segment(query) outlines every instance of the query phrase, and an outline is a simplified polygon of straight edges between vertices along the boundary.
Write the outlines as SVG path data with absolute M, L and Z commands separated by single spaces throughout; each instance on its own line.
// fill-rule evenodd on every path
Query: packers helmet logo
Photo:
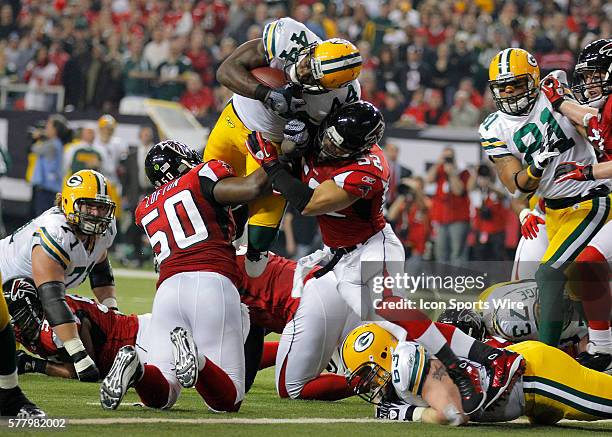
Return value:
M 534 56 L 528 53 L 527 56 L 527 61 L 531 66 L 535 67 L 539 66 L 537 64 L 537 62 Z
M 72 176 L 67 180 L 66 185 L 70 187 L 75 187 L 79 186 L 83 183 L 83 179 L 80 175 L 76 175 L 76 174 Z
M 354 350 L 357 352 L 362 352 L 366 350 L 373 343 L 375 338 L 374 333 L 370 331 L 366 331 L 358 336 L 355 340 L 354 345 Z

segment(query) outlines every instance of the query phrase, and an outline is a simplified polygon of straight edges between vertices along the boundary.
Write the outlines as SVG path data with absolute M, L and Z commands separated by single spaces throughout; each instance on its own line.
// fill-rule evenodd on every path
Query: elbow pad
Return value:
M 114 286 L 115 284 L 112 268 L 109 260 L 107 256 L 101 263 L 95 264 L 89 274 L 90 284 L 92 289 L 99 287 L 110 286 Z
M 52 281 L 41 284 L 38 288 L 38 292 L 45 315 L 51 327 L 68 323 L 75 323 L 76 321 L 75 317 L 65 301 L 65 283 L 58 281 Z

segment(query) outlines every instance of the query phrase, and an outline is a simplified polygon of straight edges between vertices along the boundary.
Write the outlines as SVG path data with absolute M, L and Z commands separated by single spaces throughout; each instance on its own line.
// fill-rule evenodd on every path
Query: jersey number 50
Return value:
M 165 200 L 163 207 L 173 238 L 178 248 L 184 249 L 207 239 L 208 235 L 208 230 L 191 194 L 189 190 L 183 190 Z M 156 208 L 143 217 L 142 224 L 153 248 L 159 244 L 159 252 L 156 256 L 157 263 L 160 264 L 171 254 L 171 251 L 166 232 L 159 230 L 150 235 L 149 228 L 150 224 L 154 222 L 159 216 L 158 208 Z M 184 210 L 194 232 L 190 235 L 186 235 L 185 230 L 182 225 L 177 210 L 178 205 L 181 205 Z

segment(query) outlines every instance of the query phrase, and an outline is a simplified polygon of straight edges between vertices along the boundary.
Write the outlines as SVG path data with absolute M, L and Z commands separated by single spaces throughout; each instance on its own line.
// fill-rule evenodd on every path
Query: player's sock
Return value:
M 562 299 L 566 278 L 563 271 L 553 268 L 545 264 L 541 264 L 535 275 L 539 290 L 538 294 L 540 307 L 540 320 L 538 328 L 539 340 L 544 343 L 556 347 L 559 342 L 563 328 L 563 307 L 560 303 Z
M 236 403 L 237 393 L 236 388 L 233 382 L 226 372 L 213 363 L 210 359 L 206 359 L 204 367 L 200 370 L 195 388 L 209 407 L 216 411 L 235 412 L 239 410 L 242 401 Z
M 302 389 L 299 398 L 306 400 L 311 400 L 334 401 L 343 399 L 355 395 L 355 391 L 347 382 L 346 378 L 342 376 L 334 374 L 323 374 L 306 383 Z
M 260 252 L 265 252 L 271 247 L 275 240 L 278 234 L 278 228 L 273 228 L 269 227 L 259 226 L 248 224 L 248 244 L 249 250 Z
M 589 341 L 597 346 L 612 347 L 612 332 L 610 328 L 610 316 L 612 309 L 612 296 L 610 288 L 610 268 L 604 255 L 594 247 L 588 245 L 576 259 L 577 283 L 571 283 L 577 285 L 586 318 L 588 321 Z
M 259 366 L 259 371 L 275 365 L 276 357 L 279 345 L 279 342 L 264 342 L 263 352 Z
M 145 405 L 152 408 L 163 408 L 168 404 L 170 389 L 169 383 L 160 370 L 155 365 L 144 364 L 144 374 L 140 381 L 135 384 L 134 387 L 140 398 Z
M 0 360 L 0 388 L 5 389 L 10 389 L 16 387 L 18 383 L 15 352 L 16 348 L 16 343 L 12 327 L 9 323 L 0 333 Z

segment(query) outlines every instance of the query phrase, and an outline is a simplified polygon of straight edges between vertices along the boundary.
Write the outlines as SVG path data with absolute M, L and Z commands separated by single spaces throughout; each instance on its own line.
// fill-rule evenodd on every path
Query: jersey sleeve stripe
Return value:
M 49 248 L 53 249 L 56 254 L 62 259 L 64 264 L 67 265 L 70 263 L 70 257 L 68 253 L 52 238 L 44 227 L 40 227 L 38 231 L 40 235 L 42 241 L 47 244 Z
M 267 24 L 264 30 L 264 36 L 263 40 L 266 57 L 269 63 L 273 58 L 275 53 L 274 34 L 275 28 L 276 30 L 277 21 Z
M 61 265 L 63 269 L 67 269 L 67 265 L 57 251 L 46 241 L 44 236 L 40 233 L 36 233 L 36 235 L 40 237 L 40 245 L 50 257 L 54 259 Z

